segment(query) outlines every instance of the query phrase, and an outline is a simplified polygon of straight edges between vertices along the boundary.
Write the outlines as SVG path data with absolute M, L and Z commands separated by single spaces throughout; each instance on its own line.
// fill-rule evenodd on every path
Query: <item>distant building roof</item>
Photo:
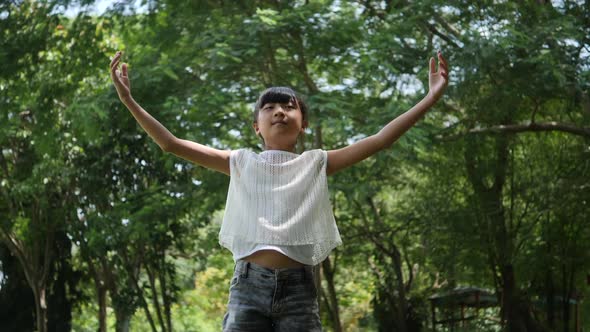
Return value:
M 475 287 L 458 287 L 452 290 L 435 294 L 428 299 L 436 306 L 450 306 L 463 305 L 469 307 L 477 307 L 477 308 L 498 306 L 499 301 L 496 295 L 489 290 Z

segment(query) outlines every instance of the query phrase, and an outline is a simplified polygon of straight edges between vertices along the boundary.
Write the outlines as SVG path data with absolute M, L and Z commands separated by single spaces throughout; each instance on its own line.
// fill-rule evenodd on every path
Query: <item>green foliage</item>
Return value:
M 74 245 L 74 266 L 85 278 L 76 286 L 85 290 L 73 314 L 74 331 L 98 330 L 97 284 L 108 289 L 107 327 L 131 318 L 131 331 L 151 331 L 150 316 L 157 329 L 166 324 L 155 313 L 168 302 L 174 330 L 218 330 L 224 313 L 232 264 L 230 253 L 218 245 L 217 235 L 229 178 L 163 153 L 144 133 L 118 99 L 109 78 L 107 65 L 116 50 L 122 50 L 129 65 L 134 98 L 177 136 L 224 149 L 261 147 L 251 128 L 252 105 L 260 91 L 271 85 L 290 85 L 307 97 L 310 108 L 310 126 L 305 139 L 305 148 L 338 148 L 378 132 L 387 122 L 406 111 L 424 95 L 427 84 L 427 59 L 440 48 L 451 64 L 451 83 L 446 97 L 391 148 L 329 179 L 336 218 L 345 243 L 332 256 L 337 263 L 334 283 L 344 330 L 402 330 L 386 322 L 406 305 L 408 321 L 429 329 L 428 296 L 456 285 L 473 285 L 503 291 L 503 268 L 510 265 L 515 272 L 515 288 L 528 304 L 559 295 L 590 296 L 585 276 L 590 258 L 588 135 L 566 130 L 590 127 L 588 11 L 578 2 L 489 2 L 295 1 L 168 1 L 148 2 L 146 13 L 126 4 L 113 5 L 102 17 L 83 12 L 75 17 L 64 17 L 58 5 L 69 6 L 71 1 L 0 3 L 0 167 L 0 212 L 3 242 L 13 239 L 27 252 L 41 254 L 49 235 L 65 234 Z M 548 307 L 532 307 L 540 323 L 559 331 L 566 328 L 556 317 L 551 324 Z M 505 127 L 532 124 L 564 124 L 548 132 L 533 132 L 534 126 L 512 132 Z M 325 327 L 333 326 L 326 308 L 321 307 Z M 590 308 L 582 301 L 582 314 Z M 42 268 L 31 260 L 29 267 Z

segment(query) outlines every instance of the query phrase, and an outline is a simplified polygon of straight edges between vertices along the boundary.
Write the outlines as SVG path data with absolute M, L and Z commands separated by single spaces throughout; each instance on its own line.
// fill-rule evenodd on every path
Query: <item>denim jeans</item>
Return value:
M 306 266 L 299 268 L 290 268 L 272 269 L 238 259 L 235 266 L 233 276 L 230 283 L 228 308 L 223 320 L 223 332 L 246 331 L 307 331 L 322 331 L 317 298 L 317 290 L 314 283 L 312 266 Z

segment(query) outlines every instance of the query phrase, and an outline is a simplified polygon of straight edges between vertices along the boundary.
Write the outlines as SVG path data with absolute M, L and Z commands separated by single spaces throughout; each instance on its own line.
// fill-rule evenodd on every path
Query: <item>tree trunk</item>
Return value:
M 165 319 L 166 321 L 166 326 L 168 331 L 172 332 L 171 306 L 171 299 L 170 292 L 167 285 L 167 272 L 165 260 L 165 254 L 163 254 L 160 260 L 160 269 L 159 267 L 158 272 L 160 283 L 160 291 L 161 293 Z
M 46 295 L 45 286 L 38 286 L 33 288 L 33 292 L 35 297 L 36 315 L 36 332 L 47 332 L 47 316 Z
M 563 290 L 562 295 L 563 319 L 563 325 L 564 331 L 570 331 L 569 326 L 570 321 L 571 317 L 570 303 L 569 302 L 572 292 L 574 280 L 575 269 L 573 266 L 570 274 L 568 270 L 568 266 L 564 263 L 562 263 L 563 284 L 562 287 Z
M 145 295 L 142 289 L 139 284 L 138 276 L 135 275 L 134 268 L 131 263 L 129 258 L 123 250 L 121 253 L 123 259 L 123 263 L 124 267 L 127 271 L 128 275 L 130 279 L 130 284 L 137 292 L 137 293 L 141 307 L 143 308 L 146 315 L 146 319 L 147 319 L 153 332 L 157 332 L 158 331 L 146 300 Z
M 392 243 L 393 248 L 392 259 L 394 263 L 393 268 L 395 272 L 397 293 L 397 306 L 396 304 L 397 312 L 398 322 L 397 324 L 400 332 L 407 332 L 407 324 L 406 320 L 409 316 L 407 310 L 408 306 L 406 297 L 405 284 L 403 276 L 402 268 L 401 255 L 399 251 L 396 246 Z
M 547 268 L 546 275 L 546 298 L 547 306 L 546 311 L 548 323 L 549 327 L 553 330 L 555 330 L 555 313 L 554 315 L 555 309 L 555 291 L 552 274 L 551 270 Z
M 318 311 L 320 311 L 321 302 L 320 300 L 323 294 L 323 290 L 321 286 L 321 264 L 322 263 L 318 264 L 313 267 L 314 283 L 317 290 Z
M 150 285 L 151 291 L 152 304 L 154 307 L 162 332 L 167 332 L 166 324 L 164 318 L 162 314 L 162 309 L 160 303 L 158 299 L 158 293 L 155 281 L 155 276 L 151 269 L 148 266 L 146 263 L 146 272 L 148 276 L 148 280 Z
M 99 307 L 98 312 L 99 332 L 107 332 L 106 318 L 107 319 L 106 309 L 107 305 L 107 287 L 103 284 L 103 280 L 93 261 L 84 255 L 83 256 L 88 265 L 90 270 L 93 277 Z
M 329 307 L 331 311 L 331 315 L 333 322 L 333 327 L 335 332 L 342 332 L 342 326 L 339 314 L 339 307 L 335 289 L 334 284 L 334 267 L 331 265 L 329 256 L 322 263 L 323 274 L 328 286 L 327 299 L 329 302 Z
M 129 332 L 131 317 L 133 316 L 129 314 L 120 310 L 115 310 L 116 323 L 115 327 L 115 331 L 118 332 Z
M 107 297 L 107 291 L 106 287 L 98 285 L 97 286 L 97 292 L 99 308 L 98 316 L 99 324 L 99 332 L 106 332 L 107 330 L 106 322 L 107 316 L 106 309 L 107 305 L 106 301 Z
M 517 293 L 515 276 L 513 266 L 510 264 L 506 264 L 500 268 L 502 278 L 502 305 L 503 317 L 506 322 L 507 331 L 512 332 L 527 332 L 526 326 L 524 320 L 521 316 L 521 312 L 522 304 L 520 298 Z

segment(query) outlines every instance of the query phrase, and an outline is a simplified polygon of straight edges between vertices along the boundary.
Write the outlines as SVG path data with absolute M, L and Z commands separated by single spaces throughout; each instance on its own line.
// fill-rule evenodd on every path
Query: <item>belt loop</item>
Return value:
M 306 268 L 304 265 L 302 268 L 303 278 L 304 283 L 306 281 L 307 273 Z
M 240 278 L 243 278 L 245 274 L 245 270 L 246 262 L 242 260 L 240 260 L 238 264 L 239 274 Z
M 247 278 L 248 276 L 248 271 L 250 267 L 250 262 L 245 262 L 247 263 L 243 265 L 244 267 L 242 272 L 242 276 L 243 278 Z

